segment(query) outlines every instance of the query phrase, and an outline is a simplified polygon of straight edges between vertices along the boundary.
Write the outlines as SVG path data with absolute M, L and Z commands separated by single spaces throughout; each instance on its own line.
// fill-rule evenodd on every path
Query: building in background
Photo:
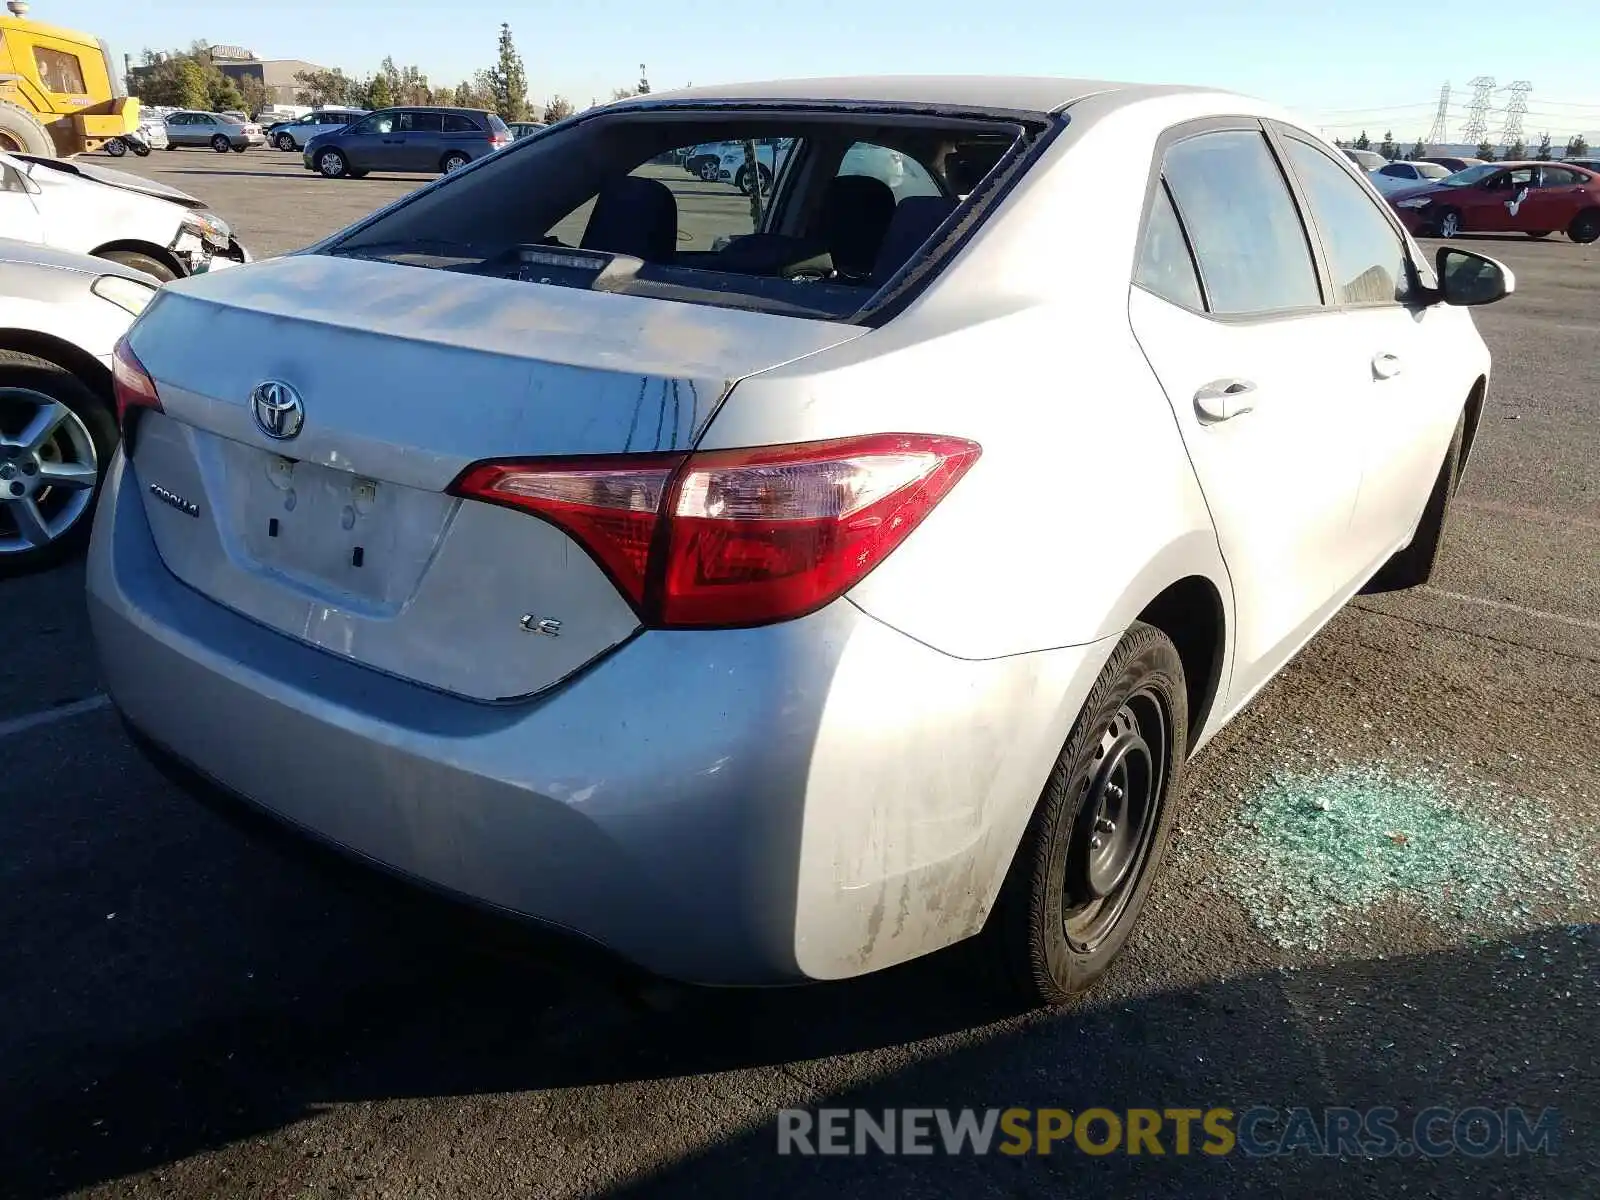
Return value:
M 301 85 L 296 78 L 299 73 L 323 71 L 322 66 L 302 60 L 291 59 L 261 60 L 245 47 L 229 45 L 213 45 L 209 49 L 213 65 L 225 76 L 239 84 L 246 78 L 255 78 L 264 87 L 266 104 L 294 104 Z M 129 65 L 128 72 L 130 85 L 136 88 L 139 77 L 152 67 Z

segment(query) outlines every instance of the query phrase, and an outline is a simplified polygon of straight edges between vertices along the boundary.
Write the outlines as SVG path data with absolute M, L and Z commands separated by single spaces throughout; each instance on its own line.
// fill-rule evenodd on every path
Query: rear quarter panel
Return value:
M 739 383 L 707 432 L 705 447 L 730 447 L 884 431 L 936 433 L 970 438 L 984 447 L 980 460 L 905 543 L 849 594 L 867 613 L 955 657 L 981 659 L 1088 643 L 1121 631 L 1162 588 L 1189 574 L 1204 575 L 1229 595 L 1213 529 L 1165 397 L 1132 336 L 1125 311 L 1148 155 L 1129 147 L 1150 146 L 1163 122 L 1115 116 L 1063 134 L 927 292 L 908 311 L 856 341 Z M 1118 163 L 1115 190 L 1102 187 L 1107 161 Z

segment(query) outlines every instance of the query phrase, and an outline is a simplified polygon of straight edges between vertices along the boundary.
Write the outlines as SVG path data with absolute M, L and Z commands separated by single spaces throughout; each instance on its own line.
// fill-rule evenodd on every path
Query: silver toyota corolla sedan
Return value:
M 719 984 L 838 978 L 878 969 L 987 931 L 1029 997 L 1055 1002 L 1093 982 L 1126 940 L 1161 858 L 1186 761 L 1359 589 L 1410 587 L 1430 577 L 1456 483 L 1476 439 L 1491 363 L 1466 306 L 1500 299 L 1514 284 L 1499 263 L 1452 245 L 1430 265 L 1356 166 L 1291 115 L 1228 93 L 1079 81 L 960 79 L 810 81 L 654 95 L 582 113 L 419 191 L 306 252 L 166 287 L 116 352 L 124 440 L 95 529 L 87 587 L 105 681 L 142 747 L 185 775 L 413 880 L 588 937 L 658 973 Z M 675 166 L 689 147 L 738 142 L 751 162 L 774 140 L 790 144 L 769 189 L 707 188 Z

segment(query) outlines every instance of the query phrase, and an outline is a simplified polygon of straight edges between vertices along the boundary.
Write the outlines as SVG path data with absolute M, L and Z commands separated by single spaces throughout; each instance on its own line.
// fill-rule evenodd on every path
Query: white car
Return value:
M 1512 290 L 1508 270 L 1454 244 L 1429 261 L 1348 159 L 1289 112 L 1222 91 L 1085 81 L 970 77 L 803 80 L 652 95 L 594 108 L 401 199 L 302 253 L 166 287 L 115 353 L 126 445 L 111 469 L 88 560 L 88 607 L 107 691 L 144 747 L 201 790 L 241 798 L 371 864 L 596 941 L 655 972 L 705 983 L 756 984 L 858 976 L 988 931 L 996 962 L 1036 1001 L 1059 1001 L 1091 984 L 1125 944 L 1160 865 L 1186 765 L 1357 591 L 1422 585 L 1440 553 L 1449 503 L 1478 434 L 1492 364 L 1468 309 Z M 795 144 L 763 210 L 638 170 L 733 129 Z M 898 198 L 887 180 L 840 169 L 859 143 L 897 149 L 936 182 L 935 194 Z M 721 251 L 695 248 L 715 229 L 743 234 Z
M 194 197 L 151 180 L 76 159 L 48 159 L 0 153 L 0 227 L 8 237 L 114 261 L 164 281 L 250 261 L 251 257 L 233 236 L 229 226 Z
M 99 484 L 115 450 L 118 439 L 111 370 L 113 348 L 156 293 L 156 284 L 144 275 L 103 260 L 7 239 L 0 241 L 0 578 L 49 565 L 80 549 L 87 540 Z
M 1447 177 L 1451 172 L 1443 166 L 1429 162 L 1395 161 L 1367 173 L 1369 180 L 1384 195 L 1404 190 L 1422 187 Z

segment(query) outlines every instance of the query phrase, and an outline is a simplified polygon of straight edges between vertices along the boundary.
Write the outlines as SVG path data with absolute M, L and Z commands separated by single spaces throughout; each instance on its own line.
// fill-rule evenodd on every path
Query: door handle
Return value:
M 1253 382 L 1237 379 L 1222 379 L 1206 385 L 1198 390 L 1194 397 L 1194 406 L 1201 420 L 1210 423 L 1225 421 L 1253 410 L 1256 386 Z
M 1403 365 L 1399 357 L 1391 353 L 1378 353 L 1372 360 L 1372 369 L 1374 376 L 1377 380 L 1385 380 L 1393 377 L 1401 372 Z

